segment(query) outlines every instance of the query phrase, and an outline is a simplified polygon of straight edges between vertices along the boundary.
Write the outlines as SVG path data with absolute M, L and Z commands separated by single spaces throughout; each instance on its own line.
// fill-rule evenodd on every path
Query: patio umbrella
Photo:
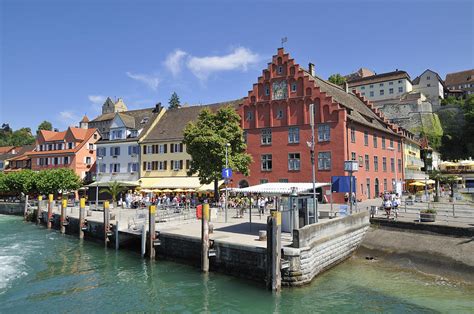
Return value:
M 170 193 L 174 191 L 170 189 L 169 189 L 163 189 L 162 192 L 165 193 Z
M 175 192 L 185 192 L 185 190 L 180 188 L 178 188 L 173 191 Z
M 159 193 L 163 191 L 159 189 L 153 189 L 152 191 L 155 193 Z
M 425 184 L 421 182 L 417 181 L 410 183 L 409 186 L 425 186 Z
M 148 189 L 142 189 L 141 192 L 145 193 L 149 193 L 154 192 L 152 190 Z
M 186 189 L 185 192 L 195 192 L 195 189 L 194 189 L 188 188 L 190 189 Z

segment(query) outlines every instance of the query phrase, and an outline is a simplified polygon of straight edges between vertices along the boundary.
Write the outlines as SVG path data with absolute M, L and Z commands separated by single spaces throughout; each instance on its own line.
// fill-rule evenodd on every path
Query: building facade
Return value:
M 367 99 L 373 102 L 401 97 L 404 93 L 411 92 L 413 88 L 410 77 L 407 72 L 397 70 L 396 71 L 385 73 L 351 79 L 347 81 L 350 90 L 354 89 Z
M 138 110 L 121 112 L 116 112 L 107 130 L 108 136 L 97 143 L 97 171 L 96 182 L 103 182 L 118 181 L 125 183 L 131 183 L 135 184 L 139 178 L 140 158 L 140 154 L 139 139 L 153 123 L 160 118 L 164 111 L 160 104 L 154 108 L 150 108 Z
M 445 84 L 447 91 L 447 95 L 460 96 L 464 96 L 474 94 L 474 69 L 469 69 L 471 70 L 461 71 L 462 72 L 449 73 L 446 75 Z
M 444 82 L 437 73 L 427 68 L 420 76 L 416 77 L 413 81 L 413 91 L 421 93 L 427 97 L 435 110 L 440 107 L 441 103 L 441 99 L 444 99 Z
M 82 122 L 87 122 L 87 128 L 96 128 L 99 132 L 103 140 L 109 138 L 109 131 L 110 125 L 115 116 L 115 113 L 128 111 L 127 107 L 120 97 L 115 103 L 108 97 L 102 106 L 102 114 L 95 118 L 91 121 L 81 121 L 81 128 L 86 124 Z
M 417 141 L 413 133 L 406 130 L 402 129 L 403 136 L 403 149 L 404 157 L 403 155 L 404 165 L 404 175 L 406 183 L 407 184 L 416 180 L 424 180 L 426 176 L 425 172 L 421 171 L 425 164 L 421 158 L 421 143 Z
M 82 179 L 90 180 L 95 171 L 96 153 L 96 142 L 100 139 L 100 135 L 96 129 L 85 129 L 73 127 L 69 127 L 66 131 L 60 132 L 41 130 L 37 137 L 35 150 L 28 154 L 31 158 L 31 167 L 33 171 L 58 168 L 68 168 L 73 170 Z
M 316 178 L 317 182 L 331 182 L 331 176 L 343 176 L 349 174 L 344 171 L 344 160 L 358 160 L 359 171 L 354 174 L 357 180 L 357 199 L 375 198 L 381 191 L 394 189 L 394 181 L 403 181 L 401 137 L 396 127 L 388 122 L 376 108 L 357 91 L 349 92 L 316 76 L 312 64 L 308 72 L 298 65 L 283 49 L 279 49 L 269 65 L 258 79 L 238 110 L 247 144 L 247 151 L 252 155 L 253 161 L 250 167 L 250 175 L 246 177 L 238 173 L 234 176 L 233 185 L 238 186 L 252 185 L 269 182 L 311 182 L 312 178 L 310 149 L 307 143 L 311 141 L 310 112 L 310 104 L 314 104 L 315 116 L 315 156 Z M 339 193 L 335 195 L 335 201 L 341 201 L 344 196 Z

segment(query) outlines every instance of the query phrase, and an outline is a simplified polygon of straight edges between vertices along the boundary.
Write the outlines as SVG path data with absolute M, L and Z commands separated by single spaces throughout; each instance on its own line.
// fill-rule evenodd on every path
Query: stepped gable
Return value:
M 144 138 L 143 143 L 158 141 L 177 140 L 182 140 L 184 129 L 189 122 L 197 119 L 200 112 L 204 109 L 210 109 L 211 111 L 215 111 L 224 106 L 230 106 L 236 110 L 243 99 L 236 100 L 206 105 L 197 105 L 185 107 L 181 107 L 167 110 L 163 115 L 155 126 L 149 131 L 147 136 Z

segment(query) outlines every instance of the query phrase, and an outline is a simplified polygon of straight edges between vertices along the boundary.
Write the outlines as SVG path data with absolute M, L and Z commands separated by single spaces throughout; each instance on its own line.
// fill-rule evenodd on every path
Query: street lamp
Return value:
M 98 210 L 98 205 L 99 189 L 98 178 L 100 174 L 101 174 L 99 170 L 100 170 L 100 163 L 99 165 L 98 161 L 103 159 L 103 157 L 96 157 L 97 161 L 96 174 L 97 172 L 96 181 L 96 210 Z
M 225 193 L 225 223 L 227 223 L 228 219 L 228 178 L 226 178 L 225 181 L 225 188 L 226 186 Z M 225 167 L 227 170 L 228 166 L 228 149 L 231 145 L 230 143 L 226 143 L 225 148 Z
M 398 193 L 397 186 L 398 181 L 397 174 L 397 166 L 398 164 L 396 156 L 396 152 L 394 147 L 388 147 L 388 150 L 393 151 L 394 155 L 394 163 L 395 179 L 395 193 Z
M 312 174 L 313 196 L 313 213 L 315 216 L 315 221 L 317 224 L 318 220 L 317 200 L 316 197 L 316 187 L 315 164 L 315 128 L 314 130 L 315 125 L 314 108 L 314 104 L 310 104 L 309 107 L 310 113 L 311 137 L 311 143 L 307 143 L 310 149 L 311 154 Z M 309 219 L 309 212 L 307 209 L 307 224 L 310 224 Z

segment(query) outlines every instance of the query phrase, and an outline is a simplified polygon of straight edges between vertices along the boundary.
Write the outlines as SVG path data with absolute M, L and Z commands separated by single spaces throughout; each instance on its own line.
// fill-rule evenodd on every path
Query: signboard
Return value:
M 332 189 L 330 189 L 334 192 L 345 193 L 349 193 L 350 191 L 350 176 L 333 176 L 331 177 Z M 357 181 L 355 177 L 353 175 L 352 180 L 352 192 L 356 193 L 357 189 Z
M 224 179 L 228 179 L 232 178 L 232 169 L 230 168 L 223 168 L 222 171 L 222 178 Z
M 344 164 L 344 171 L 351 171 L 353 172 L 358 171 L 358 166 L 359 166 L 357 161 L 351 160 L 349 161 L 345 161 Z

